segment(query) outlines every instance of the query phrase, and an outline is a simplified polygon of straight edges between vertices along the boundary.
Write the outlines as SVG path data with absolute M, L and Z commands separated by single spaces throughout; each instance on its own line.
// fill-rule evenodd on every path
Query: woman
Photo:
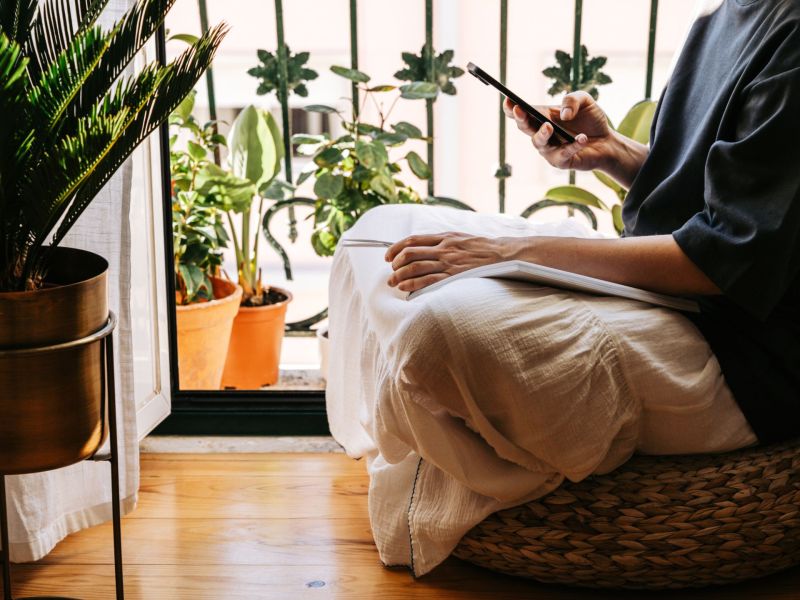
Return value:
M 602 111 L 586 93 L 569 94 L 550 117 L 577 135 L 575 144 L 550 148 L 551 126 L 535 128 L 520 109 L 507 103 L 504 109 L 547 161 L 560 168 L 601 169 L 631 190 L 622 208 L 626 235 L 621 239 L 602 239 L 573 220 L 557 224 L 533 224 L 524 219 L 418 206 L 385 206 L 368 211 L 348 233 L 351 237 L 399 240 L 386 252 L 387 270 L 375 268 L 378 257 L 369 249 L 337 250 L 331 279 L 330 312 L 331 363 L 326 396 L 331 431 L 352 456 L 367 456 L 370 475 L 370 517 L 376 543 L 384 563 L 408 565 L 420 576 L 443 560 L 469 528 L 492 512 L 542 496 L 562 483 L 617 468 L 635 452 L 658 454 L 718 452 L 797 435 L 800 431 L 800 124 L 800 3 L 794 0 L 717 0 L 717 6 L 696 21 L 660 102 L 648 148 L 611 131 Z M 403 292 L 419 289 L 466 269 L 513 257 L 662 293 L 698 297 L 703 312 L 696 317 L 619 298 L 591 296 L 551 288 L 481 278 L 456 281 L 409 301 Z
M 388 283 L 404 291 L 413 291 L 469 268 L 504 260 L 519 259 L 667 294 L 701 296 L 703 313 L 694 320 L 720 361 L 725 378 L 760 441 L 769 442 L 800 434 L 800 149 L 800 32 L 798 3 L 785 0 L 729 0 L 714 13 L 697 21 L 660 103 L 653 126 L 651 149 L 610 130 L 605 114 L 586 92 L 567 94 L 560 109 L 551 109 L 551 119 L 578 134 L 575 143 L 558 147 L 547 145 L 553 130 L 548 123 L 537 130 L 524 112 L 506 100 L 504 110 L 551 165 L 566 169 L 603 171 L 631 190 L 622 208 L 626 236 L 615 241 L 540 237 L 491 239 L 454 233 L 409 237 L 393 245 L 385 256 L 395 270 Z

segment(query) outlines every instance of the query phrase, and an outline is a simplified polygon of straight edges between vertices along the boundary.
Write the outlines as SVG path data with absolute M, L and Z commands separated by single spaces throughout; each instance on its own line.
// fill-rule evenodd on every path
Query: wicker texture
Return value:
M 493 514 L 470 531 L 461 541 L 454 555 L 489 569 L 542 581 L 587 587 L 648 589 L 696 587 L 734 582 L 764 576 L 800 563 L 800 439 L 790 443 L 742 450 L 720 455 L 669 457 L 636 457 L 612 473 L 565 485 L 539 500 Z

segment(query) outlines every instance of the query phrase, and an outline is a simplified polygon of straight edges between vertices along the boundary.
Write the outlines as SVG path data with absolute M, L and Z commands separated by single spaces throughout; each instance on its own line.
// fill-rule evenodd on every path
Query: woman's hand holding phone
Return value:
M 546 161 L 557 168 L 586 171 L 598 169 L 617 179 L 624 187 L 629 187 L 638 172 L 648 153 L 647 147 L 618 134 L 609 125 L 605 113 L 588 93 L 581 91 L 566 94 L 560 107 L 536 107 L 554 122 L 571 132 L 575 132 L 575 143 L 551 146 L 547 143 L 553 133 L 553 127 L 547 122 L 539 128 L 526 113 L 507 99 L 502 103 L 505 115 L 514 120 L 521 131 L 530 137 L 533 145 Z

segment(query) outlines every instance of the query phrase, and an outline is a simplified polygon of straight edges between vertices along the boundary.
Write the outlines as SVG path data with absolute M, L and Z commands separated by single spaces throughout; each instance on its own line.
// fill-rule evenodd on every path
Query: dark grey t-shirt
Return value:
M 697 19 L 660 102 L 651 133 L 651 152 L 633 184 L 623 208 L 626 236 L 671 234 L 689 258 L 722 290 L 724 296 L 701 299 L 702 314 L 693 318 L 719 360 L 728 385 L 760 441 L 766 442 L 800 435 L 800 0 L 725 0 L 714 12 Z

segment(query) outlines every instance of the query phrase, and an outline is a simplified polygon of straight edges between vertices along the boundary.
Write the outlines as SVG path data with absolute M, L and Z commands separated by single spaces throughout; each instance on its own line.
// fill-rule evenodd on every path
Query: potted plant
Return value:
M 105 260 L 88 252 L 60 247 L 61 241 L 92 200 L 129 155 L 178 106 L 211 61 L 225 30 L 216 26 L 167 66 L 151 64 L 135 75 L 124 75 L 125 68 L 163 21 L 171 0 L 143 0 L 137 3 L 108 31 L 95 24 L 107 1 L 75 2 L 67 19 L 61 3 L 24 0 L 3 0 L 0 10 L 0 184 L 0 349 L 34 348 L 83 338 L 103 327 L 108 319 Z M 5 473 L 43 470 L 76 462 L 94 453 L 104 440 L 101 404 L 103 383 L 99 367 L 99 347 L 94 345 L 0 358 L 0 465 Z
M 234 317 L 238 310 L 242 289 L 233 282 L 219 277 L 222 253 L 229 239 L 222 221 L 222 204 L 214 191 L 216 178 L 223 174 L 211 159 L 218 147 L 225 144 L 225 138 L 219 135 L 213 122 L 201 126 L 192 114 L 196 94 L 192 92 L 170 117 L 170 151 L 172 186 L 172 214 L 179 379 L 181 389 L 220 389 Z
M 312 164 L 299 175 L 297 182 L 298 186 L 311 177 L 315 177 L 314 192 L 317 198 L 314 216 L 314 230 L 311 241 L 315 251 L 321 256 L 333 255 L 340 236 L 356 222 L 366 211 L 379 205 L 391 203 L 420 203 L 421 199 L 418 193 L 396 175 L 402 170 L 399 161 L 390 159 L 389 152 L 401 146 L 409 139 L 426 140 L 419 128 L 410 123 L 401 121 L 389 127 L 388 123 L 396 98 L 387 110 L 376 101 L 379 118 L 377 125 L 362 122 L 356 113 L 348 120 L 335 108 L 323 105 L 306 106 L 307 111 L 337 114 L 346 133 L 333 140 L 328 134 L 319 135 L 297 134 L 292 137 L 300 152 L 312 156 Z M 389 85 L 366 86 L 371 77 L 359 71 L 333 66 L 331 71 L 360 84 L 366 102 L 375 94 L 393 92 L 397 87 Z M 429 167 L 415 151 L 409 151 L 403 157 L 414 174 L 421 179 L 428 179 L 431 175 Z
M 218 181 L 218 192 L 225 203 L 237 267 L 238 281 L 243 290 L 240 309 L 234 321 L 233 330 L 222 380 L 223 388 L 255 389 L 276 383 L 278 379 L 281 347 L 284 335 L 286 309 L 293 296 L 288 290 L 264 285 L 259 264 L 260 236 L 259 225 L 263 219 L 266 200 L 284 197 L 288 184 L 276 179 L 284 155 L 281 134 L 271 114 L 252 105 L 245 108 L 234 121 L 227 141 L 230 171 Z
M 367 86 L 371 78 L 363 72 L 334 65 L 331 71 L 355 83 L 364 95 L 364 103 L 373 100 L 378 112 L 378 124 L 364 123 L 355 111 L 348 120 L 336 108 L 324 105 L 309 105 L 305 110 L 338 115 L 346 134 L 333 139 L 328 135 L 299 134 L 292 137 L 300 152 L 312 156 L 312 164 L 298 176 L 298 186 L 311 177 L 315 178 L 314 191 L 316 201 L 311 242 L 316 253 L 321 256 L 332 256 L 341 235 L 355 223 L 366 211 L 379 205 L 390 203 L 422 203 L 421 196 L 397 176 L 401 170 L 400 161 L 390 159 L 390 151 L 395 151 L 410 139 L 427 140 L 420 129 L 411 123 L 401 121 L 389 126 L 388 122 L 398 97 L 413 99 L 433 97 L 438 89 L 435 84 L 416 82 L 402 86 L 387 110 L 374 96 L 394 92 L 399 88 L 391 85 Z M 424 181 L 432 176 L 428 165 L 415 151 L 408 151 L 403 158 L 414 175 Z M 316 331 L 321 361 L 321 376 L 327 380 L 329 341 L 327 327 L 323 326 Z

